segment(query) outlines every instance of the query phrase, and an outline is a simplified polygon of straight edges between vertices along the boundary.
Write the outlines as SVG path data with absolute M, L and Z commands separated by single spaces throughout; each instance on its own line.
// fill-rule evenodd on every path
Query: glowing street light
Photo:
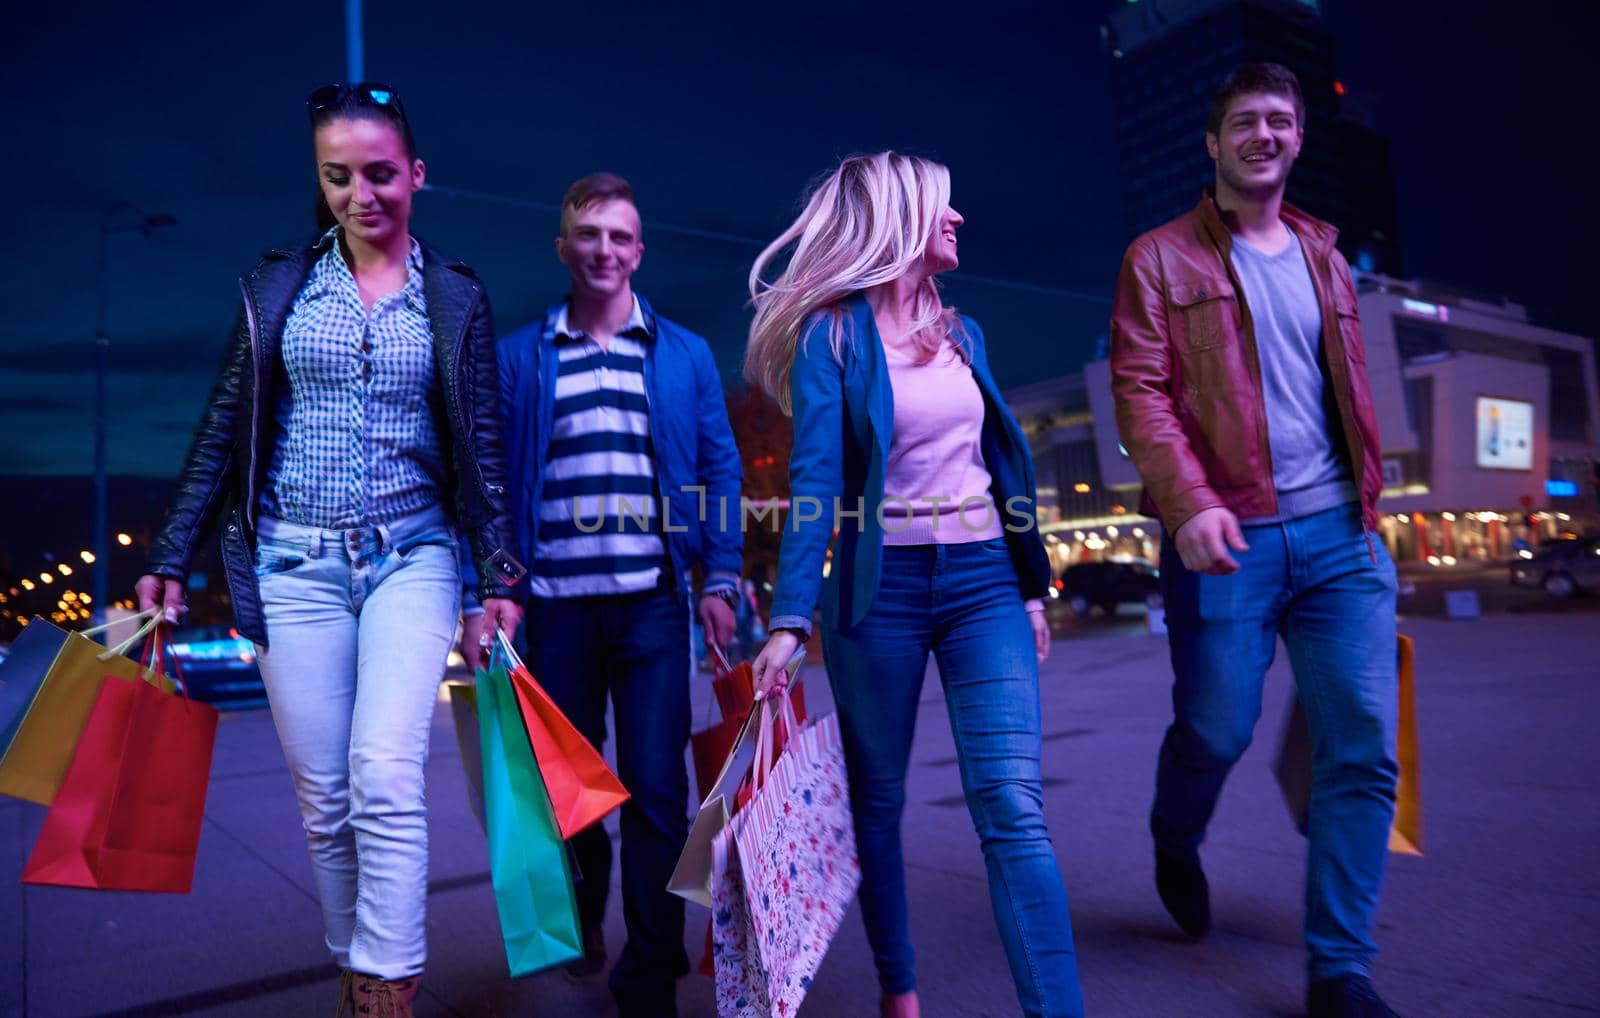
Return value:
M 86 564 L 93 564 L 96 560 L 95 554 L 87 550 L 80 551 L 80 559 Z
M 116 538 L 118 544 L 124 547 L 130 546 L 132 543 L 132 537 L 126 533 L 117 533 Z
M 63 576 L 70 576 L 73 574 L 73 570 L 68 564 L 63 563 L 58 566 L 58 572 Z
M 31 591 L 35 589 L 35 585 L 30 579 L 23 579 L 20 584 L 24 590 Z
M 47 572 L 42 572 L 39 577 L 42 582 L 46 584 L 52 584 L 55 579 L 53 575 Z

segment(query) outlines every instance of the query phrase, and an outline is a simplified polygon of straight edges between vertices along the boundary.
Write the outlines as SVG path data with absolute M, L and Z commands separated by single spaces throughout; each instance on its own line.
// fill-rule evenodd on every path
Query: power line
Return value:
M 955 272 L 949 278 L 961 281 L 1110 306 L 1112 302 L 1109 296 L 1076 290 L 965 272 Z M 423 191 L 437 193 L 446 197 L 471 200 L 534 211 L 560 214 L 560 204 L 428 183 L 424 185 Z M 758 250 L 764 249 L 770 242 L 757 238 L 648 219 L 644 224 L 652 231 L 724 242 Z
M 500 195 L 445 186 L 425 184 L 423 191 L 436 192 L 449 197 L 461 198 L 544 212 L 559 213 L 561 208 L 560 204 Z M 766 247 L 766 242 L 745 236 L 662 222 L 650 219 L 645 224 L 650 230 L 719 241 L 760 249 Z

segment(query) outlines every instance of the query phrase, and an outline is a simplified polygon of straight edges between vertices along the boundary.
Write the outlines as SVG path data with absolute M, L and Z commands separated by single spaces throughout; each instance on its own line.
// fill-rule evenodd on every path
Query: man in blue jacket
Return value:
M 683 945 L 684 901 L 665 890 L 687 835 L 688 783 L 683 760 L 691 715 L 689 694 L 691 571 L 698 564 L 703 580 L 696 607 L 709 641 L 724 648 L 731 638 L 742 559 L 739 460 L 715 363 L 705 339 L 655 314 L 630 285 L 643 253 L 641 221 L 627 181 L 603 172 L 576 181 L 564 196 L 556 252 L 571 274 L 571 295 L 551 308 L 545 320 L 507 335 L 498 346 L 513 526 L 529 570 L 526 628 L 529 667 L 569 719 L 598 747 L 604 742 L 607 693 L 615 710 L 617 775 L 632 795 L 621 814 L 624 916 L 629 938 L 609 979 L 622 1015 L 675 1016 L 675 980 L 689 970 Z M 597 974 L 607 961 L 601 933 L 609 883 L 612 844 L 598 824 L 571 839 L 581 875 L 576 892 L 586 954 L 566 969 L 575 979 Z M 473 665 L 484 655 L 482 618 L 469 619 L 462 647 Z

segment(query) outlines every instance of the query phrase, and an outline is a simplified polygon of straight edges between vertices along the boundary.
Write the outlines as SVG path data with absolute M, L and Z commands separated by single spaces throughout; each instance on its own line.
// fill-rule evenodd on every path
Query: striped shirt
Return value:
M 530 570 L 530 592 L 536 597 L 570 597 L 634 593 L 658 587 L 667 558 L 660 523 L 644 370 L 647 345 L 654 338 L 636 297 L 631 318 L 604 350 L 596 340 L 570 328 L 567 307 L 562 308 L 554 324 L 559 365 L 535 550 Z
M 259 509 L 265 515 L 313 527 L 344 528 L 384 524 L 441 501 L 443 462 L 432 406 L 441 396 L 435 376 L 433 342 L 424 293 L 421 246 L 413 239 L 403 288 L 376 300 L 369 311 L 364 305 L 355 279 L 344 259 L 336 240 L 314 266 L 292 305 L 282 336 L 283 377 L 276 398 L 277 437 Z

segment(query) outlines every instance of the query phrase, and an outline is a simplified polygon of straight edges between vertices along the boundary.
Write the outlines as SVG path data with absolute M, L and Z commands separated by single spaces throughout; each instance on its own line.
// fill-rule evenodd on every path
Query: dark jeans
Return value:
M 1012 562 L 1002 539 L 964 544 L 884 548 L 878 592 L 867 618 L 848 631 L 829 629 L 823 633 L 826 662 L 841 723 L 862 881 L 859 898 L 883 993 L 901 993 L 915 988 L 901 834 L 906 777 L 920 692 L 930 649 L 935 656 L 946 697 L 967 804 L 979 837 L 988 873 L 992 907 L 1023 1011 L 1030 1016 L 1080 1016 L 1083 1011 L 1065 889 L 1044 819 L 1040 765 L 1041 733 L 1037 661 Z
M 597 748 L 604 745 L 607 694 L 611 697 L 617 732 L 617 775 L 632 797 L 621 809 L 623 907 L 628 940 L 610 976 L 610 987 L 627 1009 L 650 1014 L 674 1014 L 675 980 L 689 970 L 683 943 L 684 902 L 665 890 L 687 837 L 688 782 L 684 761 L 690 726 L 688 619 L 685 605 L 674 592 L 664 589 L 630 595 L 530 600 L 527 609 L 528 666 L 562 711 Z M 581 874 L 576 890 L 580 919 L 586 931 L 602 925 L 607 901 L 612 855 L 610 839 L 602 825 L 596 825 L 570 839 Z
M 1249 551 L 1233 553 L 1242 568 L 1227 577 L 1197 574 L 1184 567 L 1169 536 L 1163 545 L 1161 571 L 1174 672 L 1174 718 L 1161 747 L 1151 825 L 1158 849 L 1180 858 L 1195 858 L 1228 772 L 1250 743 L 1261 710 L 1264 676 L 1273 660 L 1279 635 L 1285 640 L 1313 739 L 1313 788 L 1310 806 L 1305 928 L 1313 980 L 1365 970 L 1377 950 L 1370 933 L 1386 858 L 1398 770 L 1394 755 L 1397 709 L 1395 570 L 1382 543 L 1368 540 L 1356 506 L 1348 505 L 1287 522 L 1243 527 Z

